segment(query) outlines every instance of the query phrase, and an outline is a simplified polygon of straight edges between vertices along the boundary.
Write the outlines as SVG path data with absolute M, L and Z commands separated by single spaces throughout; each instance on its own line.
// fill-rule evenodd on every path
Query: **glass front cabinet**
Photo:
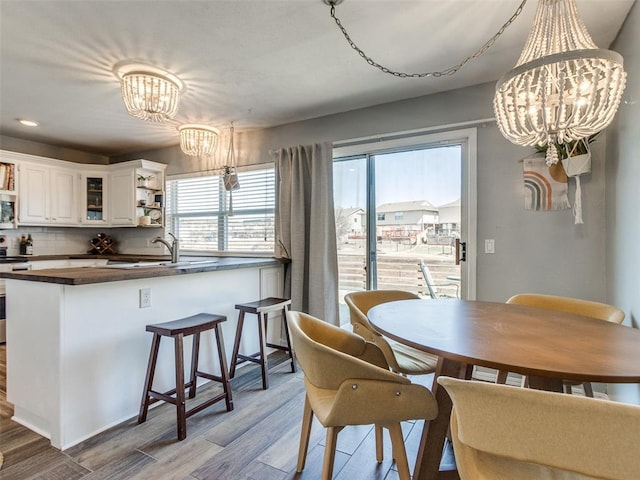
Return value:
M 98 173 L 82 173 L 82 215 L 81 222 L 84 224 L 107 224 L 107 200 L 106 196 L 107 188 L 107 175 Z

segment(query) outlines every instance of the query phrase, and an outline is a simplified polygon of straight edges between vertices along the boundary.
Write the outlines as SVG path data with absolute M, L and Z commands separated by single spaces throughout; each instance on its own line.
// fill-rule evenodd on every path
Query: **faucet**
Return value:
M 165 245 L 169 251 L 171 255 L 171 263 L 177 263 L 179 259 L 179 241 L 172 233 L 168 233 L 173 239 L 171 244 L 163 238 L 159 237 L 154 238 L 151 243 L 161 243 Z

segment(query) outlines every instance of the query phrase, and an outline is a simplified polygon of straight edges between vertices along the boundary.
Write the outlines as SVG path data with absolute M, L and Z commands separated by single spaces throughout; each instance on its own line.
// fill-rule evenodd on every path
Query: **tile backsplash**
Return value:
M 0 234 L 5 235 L 7 239 L 7 255 L 19 255 L 19 243 L 22 235 L 32 234 L 34 255 L 70 255 L 85 254 L 89 252 L 91 248 L 90 241 L 99 233 L 105 233 L 111 236 L 117 242 L 116 247 L 118 253 L 129 254 L 138 254 L 161 255 L 168 253 L 162 244 L 151 244 L 151 240 L 158 236 L 164 237 L 164 229 L 158 228 L 73 228 L 51 227 L 21 227 L 15 230 L 0 230 Z

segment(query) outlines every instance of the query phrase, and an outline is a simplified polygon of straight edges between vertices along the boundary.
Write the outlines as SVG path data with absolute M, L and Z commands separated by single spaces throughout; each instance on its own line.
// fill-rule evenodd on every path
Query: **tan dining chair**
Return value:
M 419 385 L 412 384 L 410 380 L 389 370 L 384 356 L 377 346 L 352 333 L 329 324 L 304 313 L 291 311 L 287 314 L 296 357 L 304 375 L 306 393 L 297 466 L 297 471 L 301 473 L 305 465 L 313 416 L 327 429 L 322 476 L 322 480 L 331 480 L 338 434 L 347 425 L 375 425 L 376 455 L 377 462 L 382 462 L 382 428 L 388 428 L 391 437 L 393 457 L 401 480 L 410 480 L 410 475 L 400 422 L 408 420 L 433 419 L 437 414 L 437 404 L 429 389 Z
M 567 297 L 541 294 L 530 294 L 517 294 L 508 299 L 506 303 L 511 304 L 523 305 L 575 314 L 596 319 L 618 324 L 621 324 L 625 316 L 624 312 L 616 307 L 603 303 Z M 593 397 L 593 389 L 590 382 L 582 383 L 584 390 L 586 396 Z M 508 372 L 503 371 L 499 371 L 497 376 L 496 383 L 505 384 Z M 572 386 L 580 384 L 575 382 L 565 381 L 564 385 L 566 393 L 572 393 Z
M 418 350 L 385 337 L 376 332 L 368 320 L 367 314 L 370 309 L 377 305 L 393 301 L 413 299 L 421 299 L 414 293 L 398 290 L 375 290 L 371 291 L 352 292 L 344 296 L 350 311 L 350 320 L 354 333 L 377 345 L 383 353 L 391 369 L 395 372 L 407 375 L 417 375 L 434 373 L 439 358 L 434 355 Z
M 453 403 L 450 428 L 457 468 L 461 480 L 537 480 L 546 479 L 569 480 L 634 480 L 640 477 L 640 407 L 602 400 L 475 381 L 460 380 L 448 377 L 439 377 L 437 381 L 446 389 Z

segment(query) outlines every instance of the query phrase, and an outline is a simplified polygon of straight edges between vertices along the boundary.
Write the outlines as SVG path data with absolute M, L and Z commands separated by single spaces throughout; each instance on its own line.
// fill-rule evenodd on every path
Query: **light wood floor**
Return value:
M 0 472 L 0 479 L 72 480 L 81 478 L 87 480 L 149 479 L 202 480 L 250 480 L 319 479 L 324 449 L 324 431 L 319 424 L 314 424 L 306 466 L 303 474 L 296 474 L 295 469 L 304 396 L 302 373 L 292 374 L 286 367 L 270 375 L 271 387 L 266 391 L 262 390 L 256 366 L 251 365 L 241 369 L 233 383 L 235 410 L 227 413 L 223 401 L 187 419 L 188 438 L 181 442 L 176 441 L 175 406 L 164 404 L 151 410 L 146 423 L 138 425 L 136 419 L 132 419 L 63 452 L 51 447 L 48 440 L 11 421 L 12 407 L 6 402 L 5 387 L 6 365 L 6 346 L 0 346 L 0 449 L 4 455 L 4 464 Z M 335 480 L 391 480 L 399 478 L 391 459 L 390 439 L 385 435 L 385 461 L 379 465 L 375 460 L 373 427 L 348 427 L 340 433 L 334 475 Z M 408 422 L 403 425 L 410 468 L 413 472 L 423 422 Z M 207 386 L 197 393 L 196 403 L 208 393 L 219 388 Z

